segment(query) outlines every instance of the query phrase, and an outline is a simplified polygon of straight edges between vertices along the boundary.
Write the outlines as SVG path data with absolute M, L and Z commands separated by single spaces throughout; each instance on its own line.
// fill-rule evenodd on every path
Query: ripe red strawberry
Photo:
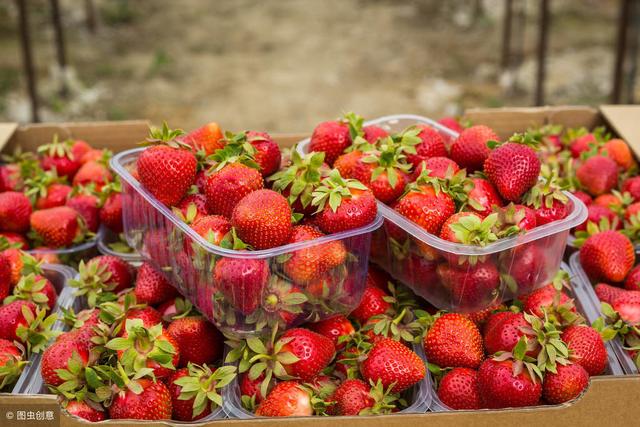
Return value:
M 439 123 L 448 128 L 456 132 L 460 133 L 465 129 L 455 117 L 446 116 L 437 121 Z
M 587 229 L 588 222 L 592 222 L 595 224 L 599 224 L 602 219 L 607 219 L 611 225 L 616 224 L 616 229 L 622 228 L 622 223 L 618 219 L 617 214 L 610 209 L 610 208 L 595 204 L 592 204 L 587 207 L 588 211 L 588 216 L 586 220 L 581 224 L 576 227 L 576 231 L 583 231 Z
M 456 368 L 446 373 L 440 382 L 437 392 L 437 394 L 442 403 L 455 410 L 461 410 L 463 409 L 470 410 L 481 409 L 481 405 L 478 387 L 478 374 L 476 370 L 465 368 Z
M 556 221 L 563 219 L 569 214 L 569 209 L 568 205 L 564 202 L 559 200 L 553 200 L 552 204 L 550 207 L 545 204 L 535 209 L 536 221 L 537 226 L 539 226 Z
M 490 150 L 486 143 L 489 141 L 496 141 L 500 138 L 493 130 L 486 126 L 480 125 L 476 125 L 463 130 L 450 149 L 450 156 L 460 167 L 465 168 L 470 173 L 483 169 L 483 165 L 489 155 Z
M 82 217 L 89 231 L 96 232 L 100 224 L 100 209 L 98 206 L 99 201 L 97 197 L 89 194 L 79 194 L 69 198 L 66 202 L 66 206 L 70 207 L 77 211 Z
M 486 325 L 484 333 L 484 344 L 486 349 L 486 353 L 491 355 L 500 351 L 511 352 L 522 336 L 526 335 L 522 328 L 530 328 L 529 324 L 522 313 L 516 313 L 510 312 L 508 314 L 501 316 L 500 320 Z
M 618 175 L 618 167 L 614 160 L 607 157 L 597 155 L 587 159 L 576 171 L 576 175 L 582 186 L 591 196 L 596 196 L 610 192 L 617 185 Z
M 36 211 L 31 214 L 30 221 L 32 230 L 38 234 L 43 240 L 46 245 L 53 248 L 60 248 L 72 246 L 76 241 L 82 237 L 83 232 L 79 222 L 79 214 L 72 208 L 65 206 Z
M 387 137 L 390 134 L 386 130 L 378 126 L 374 125 L 368 125 L 363 127 L 363 137 L 368 143 L 374 144 L 380 139 Z
M 596 136 L 592 133 L 587 133 L 570 141 L 569 146 L 571 152 L 572 158 L 579 158 L 582 153 L 589 150 L 591 144 L 597 144 Z
M 74 400 L 67 402 L 64 408 L 68 414 L 87 420 L 87 421 L 94 422 L 104 421 L 106 417 L 104 410 L 99 410 L 89 405 L 83 401 Z
M 197 160 L 190 146 L 175 139 L 181 135 L 181 131 L 171 131 L 165 123 L 162 129 L 152 129 L 147 141 L 152 144 L 156 144 L 143 151 L 137 159 L 137 171 L 141 184 L 154 196 L 161 202 L 169 206 L 177 204 L 183 197 L 194 182 L 197 169 Z
M 54 285 L 44 276 L 34 274 L 30 274 L 22 277 L 12 290 L 12 295 L 3 301 L 5 304 L 16 300 L 24 300 L 33 302 L 39 307 L 47 309 L 49 311 L 53 310 L 58 296 Z
M 582 191 L 576 191 L 572 192 L 572 194 L 581 201 L 587 206 L 591 205 L 593 201 L 592 197 L 588 194 Z
M 355 178 L 354 173 L 357 166 L 361 163 L 361 159 L 365 156 L 362 151 L 356 149 L 340 155 L 335 161 L 333 167 L 339 171 L 341 176 L 345 178 Z
M 236 229 L 238 236 L 246 243 L 259 250 L 283 245 L 288 242 L 292 231 L 291 218 L 292 210 L 284 196 L 272 190 L 262 189 L 250 193 L 240 200 L 234 209 L 231 219 L 232 226 Z
M 399 213 L 420 226 L 428 232 L 432 234 L 439 234 L 443 224 L 447 219 L 455 213 L 455 204 L 451 196 L 442 191 L 438 192 L 430 185 L 419 186 L 418 191 L 410 191 L 398 200 L 394 208 Z
M 315 216 L 315 223 L 323 232 L 330 234 L 361 227 L 371 223 L 377 216 L 377 206 L 375 198 L 370 190 L 357 181 L 342 179 L 337 171 L 333 171 L 328 178 L 323 179 L 322 183 L 313 194 L 314 199 L 312 203 L 321 211 Z
M 630 290 L 640 290 L 640 265 L 636 265 L 629 273 L 626 278 L 624 285 L 625 289 Z
M 207 215 L 199 218 L 192 224 L 192 228 L 201 236 L 205 238 L 209 242 L 215 245 L 220 245 L 223 239 L 231 229 L 231 223 L 224 217 L 220 215 Z
M 204 150 L 206 155 L 211 155 L 217 150 L 223 148 L 225 143 L 223 134 L 218 124 L 214 122 L 210 122 L 192 131 L 181 137 L 181 140 L 191 146 L 196 150 Z
M 545 265 L 545 254 L 543 249 L 536 244 L 536 242 L 531 243 L 515 247 L 510 254 L 505 254 L 502 266 L 508 266 L 508 272 L 515 282 L 517 286 L 517 294 L 526 294 L 532 291 L 542 280 L 546 279 Z
M 380 381 L 385 390 L 395 383 L 391 389 L 392 392 L 397 393 L 401 392 L 416 384 L 423 379 L 426 373 L 425 364 L 419 356 L 403 344 L 390 338 L 380 338 L 369 351 L 364 361 L 360 364 L 360 371 L 365 381 L 376 383 Z
M 219 369 L 212 369 L 205 365 L 201 366 L 190 364 L 189 367 L 177 370 L 167 382 L 172 402 L 172 418 L 181 421 L 192 421 L 202 419 L 211 413 L 221 401 L 220 388 L 230 381 L 235 375 L 232 367 L 223 367 Z
M 291 254 L 291 257 L 285 262 L 283 268 L 286 275 L 298 285 L 307 283 L 338 266 L 342 265 L 345 261 L 347 256 L 347 252 L 344 244 L 340 241 L 334 241 L 323 244 L 297 250 Z M 312 240 L 325 235 L 315 227 L 306 225 L 293 226 L 291 237 L 287 243 L 293 243 Z
M 44 189 L 44 192 L 39 194 L 39 196 L 36 200 L 35 205 L 35 209 L 46 209 L 65 205 L 68 197 L 72 191 L 72 187 L 65 184 L 57 183 L 53 183 Z
M 144 378 L 136 381 L 139 383 L 141 391 L 137 394 L 129 388 L 121 391 L 116 394 L 109 409 L 110 418 L 115 419 L 165 420 L 170 419 L 172 412 L 171 395 L 165 384 L 159 381 L 155 382 L 149 379 Z
M 260 305 L 263 291 L 268 281 L 269 275 L 269 266 L 264 260 L 252 259 L 226 258 L 221 258 L 216 264 L 214 272 L 215 282 L 222 293 L 235 310 L 239 311 L 245 315 L 249 315 L 255 311 Z
M 0 230 L 8 232 L 23 233 L 29 231 L 29 219 L 32 212 L 31 204 L 28 198 L 23 194 L 19 192 L 7 191 L 0 194 Z
M 478 214 L 471 212 L 458 212 L 449 217 L 442 226 L 440 233 L 440 238 L 454 243 L 471 244 L 482 246 L 497 240 L 497 236 L 491 230 L 490 224 L 492 219 L 494 223 L 497 218 L 497 214 L 485 220 Z M 454 256 L 450 258 L 458 259 L 460 257 Z
M 518 202 L 523 194 L 527 192 L 537 182 L 541 165 L 534 149 L 522 143 L 512 142 L 508 142 L 491 151 L 484 164 L 484 171 L 488 178 L 495 186 L 502 197 L 508 201 Z
M 488 180 L 481 178 L 471 178 L 474 186 L 468 195 L 468 199 L 469 207 L 474 211 L 483 216 L 486 216 L 492 213 L 494 206 L 502 206 L 503 202 L 496 188 Z
M 640 202 L 634 202 L 627 207 L 624 212 L 624 219 L 628 221 L 629 220 L 633 217 L 639 217 L 640 211 Z
M 8 258 L 4 254 L 0 253 L 0 300 L 2 300 L 9 295 L 12 285 L 12 277 L 11 264 Z
M 536 213 L 534 210 L 529 207 L 523 205 L 510 203 L 509 205 L 499 208 L 495 208 L 495 210 L 498 214 L 498 218 L 497 225 L 499 229 L 503 229 L 510 225 L 515 225 L 521 230 L 531 230 L 537 226 Z
M 14 244 L 17 245 L 17 249 L 24 250 L 29 249 L 29 244 L 26 238 L 21 234 L 16 233 L 12 232 L 0 232 L 0 242 L 4 237 L 10 245 Z
M 102 161 L 89 161 L 81 166 L 74 177 L 72 183 L 74 187 L 81 186 L 86 186 L 92 183 L 95 187 L 96 191 L 100 191 L 104 186 L 113 181 L 113 176 L 108 167 Z
M 431 157 L 421 162 L 416 166 L 411 176 L 411 181 L 415 181 L 421 174 L 423 170 L 429 170 L 428 176 L 444 179 L 448 175 L 454 175 L 460 171 L 460 166 L 448 157 Z
M 567 402 L 577 397 L 587 388 L 589 381 L 589 375 L 585 369 L 579 364 L 559 365 L 556 366 L 557 372 L 546 372 L 543 384 L 543 396 L 546 401 L 551 404 L 559 404 Z
M 550 314 L 557 308 L 560 306 L 566 306 L 571 312 L 576 312 L 576 308 L 572 301 L 566 293 L 558 290 L 551 284 L 550 284 L 536 290 L 522 298 L 523 306 L 523 311 L 534 315 L 541 318 L 545 317 L 545 311 Z
M 0 385 L 3 387 L 14 384 L 21 374 L 25 363 L 21 363 L 23 358 L 23 350 L 19 349 L 15 343 L 5 339 L 0 339 Z
M 77 295 L 85 295 L 88 299 L 89 306 L 93 306 L 98 303 L 98 296 L 105 292 L 118 293 L 123 290 L 130 287 L 132 283 L 132 275 L 129 264 L 117 257 L 113 256 L 99 256 L 91 259 L 85 264 L 82 260 L 79 266 L 79 277 L 71 281 L 71 286 L 78 289 Z
M 324 336 L 331 339 L 336 347 L 337 350 L 339 351 L 344 349 L 348 340 L 355 334 L 355 329 L 350 321 L 343 315 L 337 315 L 328 319 L 313 323 L 310 323 L 308 326 L 311 330 Z M 342 337 L 341 343 L 337 341 Z
M 261 384 L 265 378 L 263 371 L 255 380 L 251 380 L 248 373 L 240 374 L 239 379 L 239 384 L 240 392 L 241 396 L 249 396 L 250 398 L 254 398 L 255 403 L 258 404 L 264 400 L 264 397 L 261 392 L 260 389 Z
M 601 231 L 591 236 L 585 241 L 580 250 L 580 261 L 585 271 L 593 281 L 601 280 L 609 282 L 622 282 L 635 263 L 635 251 L 632 243 L 627 237 L 616 231 Z
M 255 414 L 258 416 L 272 417 L 293 416 L 309 416 L 313 414 L 313 410 L 311 402 L 311 394 L 296 381 L 284 381 L 278 383 L 261 403 L 256 410 Z
M 569 349 L 570 360 L 575 363 L 582 365 L 590 375 L 599 375 L 603 373 L 607 364 L 607 352 L 603 340 L 598 331 L 591 327 L 586 325 L 575 325 L 569 327 L 563 331 L 561 338 L 567 345 Z
M 349 127 L 344 121 L 328 121 L 318 124 L 315 128 L 310 139 L 309 150 L 313 152 L 325 152 L 325 161 L 331 166 L 334 162 L 351 144 L 351 139 Z
M 484 306 L 485 304 L 494 300 L 497 293 L 497 289 L 500 283 L 500 276 L 497 268 L 494 263 L 490 261 L 479 262 L 474 265 L 465 264 L 458 267 L 454 264 L 447 263 L 443 263 L 438 266 L 437 271 L 443 286 L 451 291 L 451 303 L 457 307 L 466 310 L 480 306 Z
M 207 215 L 208 213 L 206 205 L 206 197 L 202 194 L 187 194 L 175 207 L 180 210 L 182 216 L 186 221 L 188 223 L 193 223 L 202 217 Z
M 51 143 L 42 145 L 38 147 L 38 151 L 42 157 L 40 161 L 42 168 L 47 171 L 55 169 L 58 176 L 72 178 L 81 166 L 80 159 L 91 147 L 85 142 L 81 140 L 76 141 L 72 140 L 59 141 L 56 135 Z
M 362 410 L 373 407 L 376 401 L 370 394 L 371 387 L 363 381 L 359 379 L 348 379 L 341 383 L 335 391 L 327 400 L 335 403 L 329 408 L 332 415 L 341 415 L 352 416 L 359 415 Z
M 618 295 L 622 294 L 626 291 L 618 287 L 612 286 L 605 283 L 598 283 L 594 288 L 596 294 L 599 300 L 606 303 L 611 304 L 616 299 Z
M 479 368 L 478 375 L 478 387 L 481 398 L 482 406 L 492 409 L 496 409 L 512 407 L 534 406 L 538 403 L 542 394 L 542 386 L 540 381 L 536 381 L 530 376 L 528 371 L 524 369 L 516 375 L 514 375 L 514 360 L 497 361 L 493 359 L 486 359 Z
M 392 144 L 383 143 L 379 149 L 381 151 L 371 151 L 365 154 L 361 159 L 356 162 L 351 174 L 353 178 L 358 180 L 369 188 L 377 199 L 384 203 L 391 203 L 401 196 L 404 191 L 406 185 L 409 181 L 409 167 L 403 163 L 404 157 L 402 149 Z
M 169 282 L 163 274 L 157 271 L 148 263 L 143 263 L 138 270 L 135 285 L 134 293 L 138 303 L 145 303 L 151 305 L 155 305 L 160 304 L 176 296 L 177 291 Z
M 362 297 L 358 306 L 352 311 L 351 316 L 363 325 L 372 317 L 378 315 L 386 313 L 393 306 L 384 299 L 390 297 L 384 290 L 375 287 L 367 286 L 364 291 Z
M 640 291 L 627 291 L 617 296 L 612 302 L 612 307 L 619 315 L 624 322 L 632 326 L 640 325 Z
M 242 198 L 251 192 L 263 188 L 263 180 L 260 172 L 252 168 L 239 163 L 226 164 L 221 170 L 215 172 L 208 176 L 205 186 L 205 194 L 207 201 L 207 208 L 210 214 L 222 215 L 228 218 L 230 218 L 235 207 Z
M 223 346 L 223 340 L 222 336 L 215 326 L 203 317 L 199 316 L 189 316 L 173 320 L 168 327 L 167 332 L 177 343 L 180 350 L 180 361 L 178 366 L 182 367 L 186 367 L 189 362 L 200 365 L 205 364 L 211 364 L 221 357 Z
M 142 308 L 130 309 L 127 313 L 124 320 L 126 324 L 126 320 L 141 319 L 145 328 L 149 328 L 156 325 L 161 324 L 163 319 L 160 313 L 155 309 L 149 306 L 148 306 Z M 127 334 L 123 323 L 123 327 L 121 331 L 121 336 L 126 336 Z
M 436 319 L 424 338 L 423 343 L 427 359 L 431 363 L 443 367 L 465 367 L 474 369 L 478 367 L 484 358 L 482 338 L 480 332 L 475 324 L 461 314 L 447 313 Z
M 17 329 L 22 326 L 28 326 L 28 322 L 25 318 L 22 312 L 24 306 L 34 314 L 36 311 L 36 305 L 30 301 L 19 300 L 0 306 L 0 338 L 12 341 L 21 341 L 21 340 L 17 333 Z
M 623 202 L 621 198 L 622 197 L 612 193 L 608 193 L 597 196 L 593 201 L 594 204 L 610 208 L 614 208 L 623 206 Z
M 57 341 L 46 349 L 42 355 L 41 370 L 41 374 L 43 379 L 47 385 L 58 386 L 67 380 L 59 375 L 58 370 L 69 370 L 69 362 L 72 357 L 83 366 L 88 366 L 89 354 L 86 347 L 78 344 L 75 340 L 64 339 Z
M 254 147 L 255 151 L 253 156 L 255 161 L 259 166 L 259 169 L 263 177 L 269 176 L 276 172 L 279 169 L 281 161 L 281 153 L 279 147 L 268 133 L 262 132 L 249 131 L 246 135 L 248 142 Z
M 415 154 L 409 154 L 406 159 L 416 167 L 423 161 L 433 157 L 447 157 L 447 151 L 442 136 L 436 130 L 429 126 L 423 124 L 415 125 L 415 129 L 420 129 L 420 133 L 416 136 L 422 141 L 414 147 L 416 152 Z
M 640 201 L 640 176 L 634 176 L 627 179 L 623 181 L 621 189 L 623 193 L 628 192 L 635 202 Z
M 99 160 L 104 157 L 105 153 L 105 150 L 101 149 L 97 149 L 91 148 L 82 155 L 80 159 L 80 164 L 84 164 L 90 161 L 95 161 Z
M 123 232 L 122 211 L 122 195 L 118 192 L 114 192 L 109 195 L 105 201 L 100 211 L 100 222 L 115 233 L 119 234 Z
M 299 359 L 294 363 L 285 365 L 287 373 L 304 381 L 310 381 L 329 365 L 335 355 L 335 348 L 333 340 L 310 330 L 302 328 L 293 328 L 284 333 L 279 340 L 286 343 L 282 346 L 282 352 L 290 352 Z

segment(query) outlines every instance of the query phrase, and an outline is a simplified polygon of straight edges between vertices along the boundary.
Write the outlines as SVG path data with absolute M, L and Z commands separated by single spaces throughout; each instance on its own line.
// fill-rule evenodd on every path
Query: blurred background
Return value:
M 188 129 L 209 121 L 218 121 L 224 128 L 238 130 L 246 128 L 285 132 L 308 132 L 318 121 L 338 117 L 343 111 L 355 111 L 369 118 L 390 113 L 413 113 L 436 117 L 459 114 L 468 107 L 528 106 L 538 103 L 595 105 L 610 102 L 615 88 L 617 102 L 632 103 L 640 98 L 636 75 L 639 13 L 636 0 L 522 0 L 408 1 L 380 0 L 152 0 L 14 0 L 0 1 L 0 120 L 27 122 L 33 120 L 21 39 L 21 20 L 31 47 L 39 121 L 146 119 Z M 546 49 L 541 49 L 542 3 L 547 4 Z M 545 62 L 542 91 L 537 91 L 540 57 Z M 616 54 L 624 51 L 626 60 L 616 66 Z M 621 39 L 621 21 L 626 31 Z

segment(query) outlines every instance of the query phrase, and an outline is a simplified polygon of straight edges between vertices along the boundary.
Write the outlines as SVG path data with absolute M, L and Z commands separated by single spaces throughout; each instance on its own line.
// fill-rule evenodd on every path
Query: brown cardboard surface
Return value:
M 640 153 L 640 105 L 604 105 L 600 107 L 600 111 L 609 125 L 616 133 L 630 144 L 636 153 Z

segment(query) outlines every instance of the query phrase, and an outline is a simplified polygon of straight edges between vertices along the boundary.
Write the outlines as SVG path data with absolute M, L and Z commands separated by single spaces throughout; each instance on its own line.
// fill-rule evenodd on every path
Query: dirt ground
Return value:
M 88 32 L 81 0 L 61 0 L 70 68 L 66 74 L 72 92 L 68 100 L 58 95 L 61 72 L 55 68 L 53 38 L 46 1 L 29 2 L 40 93 L 43 101 L 42 118 L 48 121 L 98 119 L 148 118 L 156 122 L 167 120 L 171 126 L 188 129 L 214 119 L 230 130 L 253 129 L 290 132 L 309 131 L 318 121 L 339 116 L 344 111 L 355 111 L 367 117 L 406 112 L 435 116 L 457 113 L 470 106 L 531 105 L 532 99 L 538 2 L 526 1 L 526 24 L 518 20 L 512 45 L 521 47 L 522 61 L 506 73 L 499 68 L 503 1 L 292 0 L 282 0 L 150 1 L 94 0 L 100 15 L 97 34 Z M 611 82 L 617 1 L 552 1 L 552 20 L 546 93 L 548 103 L 598 104 L 607 100 Z M 17 34 L 16 11 L 12 2 L 1 2 L 0 17 L 0 120 L 30 120 Z

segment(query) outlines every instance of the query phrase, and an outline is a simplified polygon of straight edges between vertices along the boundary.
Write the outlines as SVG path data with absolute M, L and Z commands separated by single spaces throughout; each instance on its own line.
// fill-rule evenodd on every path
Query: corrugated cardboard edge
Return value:
M 18 123 L 8 122 L 0 123 L 0 151 L 3 151 L 4 147 L 9 141 L 18 127 Z
M 622 138 L 626 140 L 632 147 L 636 153 L 640 153 L 640 105 L 604 105 L 600 107 L 600 111 L 610 127 Z

